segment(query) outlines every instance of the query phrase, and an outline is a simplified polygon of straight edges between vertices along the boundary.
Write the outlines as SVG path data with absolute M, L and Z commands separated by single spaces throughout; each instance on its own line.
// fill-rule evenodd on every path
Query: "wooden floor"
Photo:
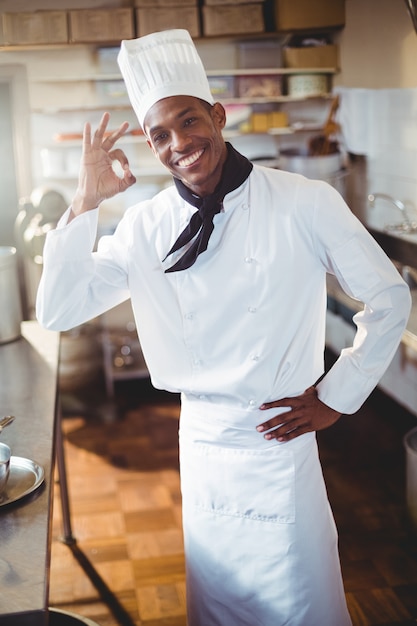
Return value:
M 69 483 L 73 533 L 76 541 L 72 546 L 63 543 L 59 483 L 55 487 L 50 597 L 50 605 L 91 619 L 103 626 L 185 626 L 185 593 L 177 449 L 178 397 L 152 391 L 147 381 L 120 383 L 117 388 L 117 420 L 100 387 L 74 396 L 63 396 L 64 414 L 65 451 Z M 405 504 L 405 457 L 402 441 L 404 433 L 417 424 L 417 419 L 380 394 L 374 394 L 357 415 L 343 418 L 334 427 L 319 435 L 320 450 L 330 499 L 339 531 L 341 558 L 347 598 L 354 626 L 390 625 L 407 626 L 417 623 L 417 533 L 409 524 Z

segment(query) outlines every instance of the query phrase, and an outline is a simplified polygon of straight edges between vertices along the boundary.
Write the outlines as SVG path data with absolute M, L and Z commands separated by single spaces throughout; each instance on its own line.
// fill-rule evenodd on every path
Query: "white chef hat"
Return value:
M 188 31 L 183 29 L 175 29 L 153 33 L 133 40 L 125 40 L 121 42 L 121 47 L 118 57 L 118 63 L 125 82 L 130 100 L 142 128 L 147 111 L 158 101 L 167 97 L 179 95 L 194 96 L 213 104 L 213 99 L 204 67 Z

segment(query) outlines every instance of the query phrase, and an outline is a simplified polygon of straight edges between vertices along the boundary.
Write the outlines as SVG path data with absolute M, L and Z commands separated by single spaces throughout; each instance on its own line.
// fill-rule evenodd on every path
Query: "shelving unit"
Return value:
M 66 158 L 62 153 L 59 157 L 58 152 L 69 154 L 81 148 L 82 137 L 65 139 L 65 127 L 61 132 L 63 139 L 55 142 L 52 137 L 37 147 L 45 160 L 48 156 L 48 150 L 55 156 L 54 167 L 43 167 L 43 176 L 48 181 L 69 182 L 77 180 L 78 171 L 72 159 L 69 169 L 65 163 Z M 149 152 L 143 135 L 129 133 L 119 140 L 119 145 L 130 152 L 129 157 L 133 169 L 138 178 L 164 182 L 169 178 L 169 174 L 155 161 Z M 283 93 L 279 95 L 251 96 L 238 96 L 234 94 L 215 94 L 214 97 L 226 106 L 245 105 L 251 108 L 268 107 L 278 111 L 282 105 L 291 106 L 292 103 L 300 103 L 315 99 L 326 101 L 331 97 L 330 91 L 307 96 L 293 96 Z M 331 78 L 336 72 L 336 68 L 271 68 L 229 69 L 221 68 L 207 71 L 208 79 L 230 77 L 234 80 L 238 80 L 242 77 L 285 77 L 305 74 L 309 75 L 324 74 Z M 109 102 L 109 98 L 103 98 L 102 103 L 96 102 L 87 108 L 84 103 L 78 108 L 72 105 L 64 106 L 60 105 L 54 110 L 38 110 L 33 112 L 41 116 L 61 116 L 63 125 L 65 121 L 65 114 L 89 111 L 93 113 L 108 110 L 114 114 L 134 114 L 127 100 L 123 103 L 124 98 L 114 98 L 114 102 Z M 49 75 L 33 79 L 34 84 L 67 85 L 89 83 L 90 87 L 102 83 L 120 83 L 121 89 L 125 89 L 121 73 L 89 73 L 79 76 L 68 74 L 63 76 Z M 289 126 L 268 128 L 265 133 L 276 138 L 301 132 L 316 131 L 321 127 L 317 124 L 307 124 L 299 123 Z M 224 132 L 225 139 L 231 140 L 243 134 L 249 138 L 248 128 L 242 129 L 236 124 L 231 124 Z M 138 124 L 134 115 L 132 125 Z M 60 160 L 63 164 L 61 173 L 59 169 Z M 281 91 L 285 88 L 280 84 Z M 254 134 L 260 135 L 259 131 Z
M 268 76 L 283 76 L 315 74 L 323 74 L 331 76 L 337 73 L 337 68 L 254 68 L 252 69 L 225 69 L 211 70 L 207 71 L 207 77 L 245 77 Z M 114 74 L 99 74 L 80 76 L 46 76 L 33 81 L 40 84 L 44 83 L 57 84 L 77 83 L 84 82 L 96 83 L 109 82 L 119 82 L 123 85 L 123 79 L 120 73 Z M 255 104 L 288 102 L 304 100 L 306 96 L 294 96 L 282 94 L 283 95 L 259 97 L 245 97 L 239 96 L 219 98 L 223 104 Z M 127 102 L 122 105 L 115 103 L 115 108 L 120 109 L 131 109 L 130 104 Z M 330 95 L 327 91 L 319 94 L 314 94 L 315 98 L 318 95 L 325 97 Z M 72 107 L 70 108 L 60 108 L 59 111 L 77 110 Z M 84 110 L 87 108 L 83 105 L 79 110 Z M 93 109 L 99 108 L 94 105 Z
M 207 70 L 207 76 L 226 76 L 230 75 L 239 76 L 271 74 L 278 75 L 317 73 L 335 74 L 337 72 L 336 68 L 274 68 L 269 67 L 265 68 L 248 68 Z M 117 73 L 112 74 L 99 74 L 80 76 L 81 75 L 67 76 L 47 76 L 37 79 L 37 82 L 52 82 L 56 83 L 63 82 L 98 81 L 108 81 L 123 80 L 121 74 Z

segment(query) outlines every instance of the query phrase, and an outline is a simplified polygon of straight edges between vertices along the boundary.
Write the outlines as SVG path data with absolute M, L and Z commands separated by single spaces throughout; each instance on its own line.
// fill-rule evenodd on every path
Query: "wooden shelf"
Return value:
M 211 77 L 218 76 L 246 76 L 269 75 L 287 75 L 310 74 L 336 74 L 338 69 L 330 67 L 328 68 L 247 68 L 208 70 L 206 72 L 207 76 Z M 32 79 L 32 82 L 40 83 L 44 83 L 89 82 L 117 81 L 124 79 L 120 73 L 111 73 L 107 74 L 103 74 L 68 76 L 53 76 L 41 77 L 37 79 Z
M 307 96 L 291 96 L 287 95 L 264 97 L 239 97 L 227 98 L 215 97 L 215 99 L 224 105 L 237 104 L 244 104 L 248 105 L 255 104 L 282 103 L 300 102 L 317 99 L 329 99 L 333 97 L 333 93 L 327 92 L 320 94 L 314 94 Z M 64 113 L 68 113 L 80 111 L 132 111 L 131 104 L 114 104 L 104 103 L 101 105 L 91 105 L 73 106 L 41 109 L 35 108 L 30 111 L 34 113 L 46 115 L 54 115 Z
M 338 70 L 332 67 L 326 68 L 287 68 L 282 67 L 278 68 L 240 68 L 234 69 L 212 70 L 207 70 L 206 72 L 207 76 L 246 76 L 269 75 L 278 75 L 313 74 L 321 73 L 322 74 L 335 74 Z

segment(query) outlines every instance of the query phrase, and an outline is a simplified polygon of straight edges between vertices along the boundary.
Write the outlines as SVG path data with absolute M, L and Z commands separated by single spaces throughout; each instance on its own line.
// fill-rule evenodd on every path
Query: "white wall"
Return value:
M 341 71 L 335 80 L 335 84 L 347 87 L 360 87 L 373 89 L 384 88 L 417 88 L 417 35 L 414 30 L 410 16 L 404 0 L 346 0 L 346 25 L 339 37 L 341 49 L 340 59 L 341 63 Z

